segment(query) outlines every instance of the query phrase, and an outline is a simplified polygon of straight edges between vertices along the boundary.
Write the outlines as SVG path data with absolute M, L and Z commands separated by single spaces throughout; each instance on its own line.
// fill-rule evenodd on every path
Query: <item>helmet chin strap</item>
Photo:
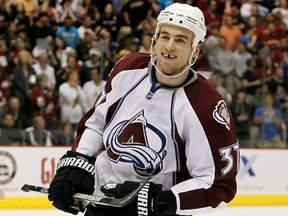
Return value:
M 196 58 L 192 61 L 194 53 L 195 53 L 196 49 L 197 46 L 194 46 L 192 53 L 189 60 L 189 64 L 179 73 L 175 75 L 167 75 L 156 66 L 156 62 L 157 58 L 156 53 L 156 49 L 154 48 L 155 42 L 155 35 L 154 35 L 151 40 L 152 40 L 150 47 L 151 53 L 151 64 L 155 67 L 156 71 L 157 72 L 163 77 L 171 79 L 174 79 L 179 77 L 186 73 L 192 65 L 194 65 L 195 62 L 197 58 Z

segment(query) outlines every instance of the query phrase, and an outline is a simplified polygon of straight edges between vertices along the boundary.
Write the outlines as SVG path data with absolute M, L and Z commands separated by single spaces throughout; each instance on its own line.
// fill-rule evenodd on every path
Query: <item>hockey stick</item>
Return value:
M 88 204 L 106 206 L 120 208 L 125 206 L 131 202 L 137 195 L 138 193 L 151 178 L 156 171 L 157 171 L 164 159 L 167 153 L 164 149 L 161 159 L 155 168 L 149 175 L 144 182 L 143 182 L 134 190 L 132 192 L 121 198 L 110 198 L 99 196 L 90 195 L 86 194 L 78 193 L 72 196 L 75 201 L 79 201 L 82 202 L 86 207 Z M 48 194 L 48 188 L 46 188 L 41 186 L 37 186 L 26 184 L 24 184 L 21 188 L 21 190 L 27 192 L 32 192 L 30 191 Z

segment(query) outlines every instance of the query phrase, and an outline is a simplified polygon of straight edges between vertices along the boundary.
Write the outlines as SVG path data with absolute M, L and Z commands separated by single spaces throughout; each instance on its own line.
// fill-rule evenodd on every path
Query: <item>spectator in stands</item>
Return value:
M 95 68 L 100 68 L 101 66 L 101 55 L 102 55 L 100 51 L 99 50 L 95 48 L 91 48 L 89 51 L 89 59 L 85 61 L 80 73 L 80 77 L 81 85 L 82 87 L 86 82 L 91 80 L 92 78 L 91 70 Z
M 259 46 L 258 40 L 257 36 L 255 32 L 255 28 L 252 27 L 250 28 L 251 27 L 244 29 L 243 34 L 240 38 L 239 40 L 244 43 L 247 49 L 247 51 L 254 55 L 258 54 L 257 53 L 257 49 Z
M 88 112 L 93 106 L 97 98 L 101 92 L 105 85 L 106 81 L 105 82 L 102 78 L 102 74 L 98 67 L 94 67 L 96 68 L 92 68 L 91 71 L 90 70 L 92 80 L 89 81 L 85 83 L 83 87 L 83 91 L 87 98 L 87 105 L 85 108 L 85 112 Z
M 267 8 L 261 5 L 254 2 L 254 0 L 246 0 L 240 7 L 240 13 L 242 18 L 245 24 L 246 23 L 247 25 L 247 21 L 249 17 L 255 15 L 263 17 L 265 17 L 269 11 Z
M 124 25 L 125 26 L 121 26 L 118 33 L 116 41 L 118 44 L 120 48 L 121 46 L 121 44 L 124 39 L 132 35 L 132 28 L 130 26 Z
M 133 30 L 137 28 L 141 21 L 145 20 L 144 19 L 152 17 L 152 11 L 150 2 L 146 0 L 131 0 L 126 2 L 121 11 L 121 12 L 123 15 L 124 22 L 125 24 L 130 26 Z
M 44 74 L 47 76 L 48 80 L 48 85 L 47 87 L 52 90 L 54 89 L 56 84 L 55 69 L 49 63 L 49 58 L 48 54 L 46 50 L 42 50 L 42 51 L 37 58 L 37 62 L 32 65 L 33 68 L 36 73 L 37 76 L 41 76 L 39 75 Z
M 6 71 L 6 67 L 8 67 L 7 49 L 7 45 L 5 40 L 1 38 L 0 39 L 0 69 L 2 69 L 1 72 L 5 72 Z M 7 75 L 6 73 L 5 75 Z
M 70 122 L 71 121 L 65 121 L 60 124 L 59 128 L 56 133 L 56 138 L 55 145 L 66 146 L 71 146 L 73 143 L 75 135 L 75 131 L 74 131 Z
M 150 5 L 152 13 L 151 18 L 156 19 L 157 19 L 158 15 L 159 15 L 160 11 L 158 0 L 149 0 L 149 1 L 151 5 L 151 7 Z
M 96 46 L 95 46 L 101 53 L 101 71 L 103 74 L 103 79 L 106 80 L 108 79 L 109 74 L 111 70 L 114 65 L 114 60 L 113 58 L 115 54 L 118 47 L 118 46 L 117 42 L 113 41 L 112 40 L 110 33 L 108 30 L 103 28 L 102 30 L 101 28 L 99 33 L 97 33 L 98 37 L 96 42 Z
M 278 46 L 273 47 L 272 52 L 272 59 L 274 63 L 277 67 L 278 66 L 286 67 L 284 66 L 288 64 L 288 38 L 282 38 Z
M 65 121 L 70 121 L 74 130 L 76 127 L 78 122 L 84 113 L 84 109 L 86 102 L 86 96 L 85 96 L 81 87 L 79 84 L 79 72 L 75 70 L 69 70 L 67 73 L 67 81 L 60 85 L 59 90 L 59 95 L 60 117 L 60 121 L 61 123 Z
M 79 69 L 80 70 L 83 64 L 83 62 L 79 59 L 78 55 L 79 57 L 77 50 L 70 47 L 66 47 L 67 56 L 65 57 L 67 57 L 65 63 L 61 65 L 63 66 L 61 67 L 66 67 L 68 66 L 68 62 L 67 61 L 69 57 L 72 57 L 76 59 L 76 69 Z
M 254 117 L 254 123 L 258 125 L 259 125 L 259 137 L 258 141 L 254 147 L 263 148 L 285 148 L 284 144 L 281 139 L 281 137 L 279 133 L 279 127 L 281 126 L 282 122 L 281 118 L 282 118 L 281 112 L 279 108 L 275 106 L 273 97 L 271 94 L 267 94 L 264 98 L 262 106 L 258 107 L 255 112 Z
M 83 18 L 82 16 L 82 20 L 79 27 L 77 28 L 79 36 L 79 38 L 83 40 L 86 32 L 92 31 L 93 33 L 93 29 L 92 24 L 93 24 L 92 20 L 93 20 L 91 16 L 87 15 L 86 14 Z
M 40 4 L 38 9 L 40 14 L 42 12 L 47 12 L 48 15 L 50 20 L 51 25 L 54 31 L 57 27 L 57 26 L 60 22 L 60 18 L 58 13 L 57 12 L 56 7 L 57 1 L 53 0 L 43 0 L 41 5 L 41 2 L 38 3 Z
M 1 129 L 6 128 L 15 128 L 15 120 L 13 116 L 14 115 L 12 115 L 8 113 L 6 114 L 4 114 L 1 120 L 1 127 L 0 127 Z
M 223 35 L 220 39 L 220 44 L 211 51 L 208 54 L 209 64 L 212 70 L 220 75 L 222 79 L 221 85 L 225 88 L 232 94 L 234 93 L 235 87 L 235 69 L 236 61 L 232 51 L 231 50 L 227 48 L 226 43 L 227 45 L 227 40 Z
M 243 74 L 241 83 L 246 92 L 247 96 L 246 94 L 247 102 L 253 107 L 257 106 L 259 105 L 254 103 L 256 103 L 256 93 L 258 89 L 261 85 L 262 83 L 261 78 L 259 78 L 256 74 L 257 61 L 253 58 L 252 58 L 248 60 L 247 59 L 247 64 L 248 68 L 247 69 Z
M 3 91 L 4 89 L 5 93 L 4 94 L 6 98 L 7 96 L 8 98 L 9 94 L 6 94 L 6 89 L 7 91 L 10 87 L 11 74 L 12 74 L 9 64 L 8 59 L 9 52 L 7 49 L 6 41 L 5 40 L 0 38 L 0 91 Z M 3 96 L 3 92 L 0 95 L 0 97 Z
M 99 19 L 100 19 L 101 13 L 98 6 L 96 4 L 95 6 L 95 2 L 97 4 L 99 2 L 103 2 L 101 1 L 94 1 L 92 2 L 93 6 L 89 7 L 88 6 L 87 14 L 91 16 L 93 19 L 93 25 L 95 28 L 95 22 L 96 24 Z
M 55 36 L 54 41 L 53 50 L 53 54 L 55 57 L 56 62 L 53 62 L 53 65 L 55 69 L 55 71 L 58 71 L 65 62 L 66 64 L 67 58 L 67 53 L 66 46 L 65 42 L 63 38 L 58 36 Z M 49 51 L 51 52 L 50 49 Z
M 27 51 L 22 49 L 19 53 L 18 58 L 18 63 L 16 67 L 14 72 L 14 76 L 12 82 L 12 86 L 11 94 L 12 94 L 19 98 L 20 104 L 20 110 L 26 114 L 28 120 L 32 117 L 31 102 L 29 96 L 33 87 L 36 85 L 36 74 L 32 66 L 32 58 L 31 54 Z M 26 127 L 28 123 L 29 122 L 26 122 Z
M 45 127 L 45 121 L 43 117 L 39 116 L 35 116 L 33 119 L 32 126 L 24 129 L 23 139 L 23 143 L 22 144 L 26 146 L 52 146 L 53 144 L 53 138 L 50 131 L 46 130 Z
M 143 22 L 142 20 L 135 31 L 134 29 L 132 33 L 131 31 L 131 36 L 141 39 L 142 35 L 148 34 L 153 35 L 157 24 L 157 20 L 153 18 L 148 18 L 150 19 L 144 19 Z
M 205 46 L 207 49 L 208 53 L 214 48 L 219 46 L 220 42 L 220 26 L 216 24 L 214 25 L 210 25 L 210 28 L 208 30 L 209 34 L 206 38 L 205 42 Z
M 115 8 L 115 10 L 120 11 L 123 6 L 124 6 L 125 2 L 126 1 L 120 0 L 112 0 L 113 5 Z M 159 5 L 160 3 L 162 0 L 159 0 Z M 164 0 L 165 1 L 167 0 Z
M 278 3 L 279 1 L 278 5 L 279 3 L 278 7 L 275 7 L 272 11 L 271 10 L 272 14 L 277 14 L 279 13 L 281 18 L 285 25 L 286 33 L 288 30 L 288 4 L 287 0 L 279 0 Z
M 273 95 L 275 99 L 275 104 L 277 104 L 281 110 L 283 114 L 286 112 L 287 112 L 288 96 L 288 78 L 285 78 L 284 70 L 283 67 L 277 67 L 275 70 L 275 74 L 267 83 L 269 90 Z
M 76 70 L 79 74 L 82 68 L 82 65 L 78 64 L 77 59 L 77 57 L 72 53 L 68 52 L 67 57 L 67 61 L 65 66 L 61 66 L 63 67 L 58 71 L 56 73 L 56 86 L 57 90 L 59 86 L 60 85 L 64 82 L 67 81 L 68 76 L 68 72 L 71 70 Z
M 73 23 L 73 24 L 77 22 L 77 20 L 76 11 L 73 11 L 72 4 L 73 1 L 69 0 L 63 0 L 59 6 L 58 8 L 59 18 L 60 23 L 66 22 L 68 17 L 69 19 L 70 17 L 69 22 Z
M 91 29 L 87 29 L 84 34 L 84 38 L 79 40 L 79 42 L 77 44 L 75 49 L 76 49 L 78 56 L 77 54 L 79 61 L 80 59 L 83 63 L 84 62 L 89 59 L 89 50 L 94 47 L 95 47 L 96 42 L 95 41 L 95 34 Z
M 233 52 L 233 56 L 234 56 L 236 62 L 235 67 L 235 71 L 236 75 L 235 78 L 235 82 L 238 89 L 241 85 L 241 80 L 245 71 L 248 69 L 247 61 L 252 58 L 252 54 L 251 53 L 247 51 L 247 48 L 245 43 L 241 41 L 238 41 L 237 49 Z
M 283 67 L 278 66 L 278 67 L 275 68 L 275 73 L 274 75 L 267 83 L 270 92 L 275 95 L 279 94 L 281 92 L 288 92 L 288 80 L 285 76 Z
M 277 23 L 275 17 L 272 13 L 268 13 L 266 17 L 265 18 L 265 22 L 261 25 L 256 29 L 256 33 L 258 38 L 259 43 L 262 45 L 272 46 L 278 43 L 281 38 L 285 37 L 285 31 L 284 31 L 282 23 Z
M 12 22 L 16 23 L 17 27 L 17 30 L 23 30 L 27 28 L 27 26 L 30 26 L 30 18 L 26 15 L 25 11 L 25 7 L 24 7 L 23 3 L 19 3 L 15 5 L 10 6 L 12 7 L 11 8 L 10 22 Z
M 6 32 L 8 26 L 10 21 L 10 14 L 8 10 L 7 9 L 7 4 L 5 0 L 0 0 L 0 18 L 1 16 L 0 23 L 0 35 L 1 35 Z
M 72 18 L 70 16 L 66 16 L 64 19 L 64 25 L 61 27 L 56 31 L 56 35 L 63 38 L 65 42 L 66 45 L 72 48 L 75 48 L 77 43 L 79 39 L 79 36 L 77 28 L 74 26 L 74 22 Z
M 0 66 L 0 117 L 1 117 L 3 113 L 8 100 L 10 95 L 10 88 L 9 81 L 7 77 L 5 72 L 5 68 L 4 68 Z
M 13 60 L 15 60 L 16 56 L 20 50 L 24 49 L 31 50 L 30 48 L 29 39 L 28 39 L 26 30 L 23 30 L 19 31 L 15 31 L 15 35 L 12 37 L 11 38 L 9 50 L 11 57 L 9 55 L 9 61 L 12 60 L 14 64 L 17 63 Z M 12 31 L 14 32 L 14 27 L 12 27 Z M 12 54 L 15 53 L 16 53 L 16 55 Z M 9 37 L 8 40 L 10 39 Z M 12 35 L 12 32 L 11 33 Z M 8 46 L 8 43 L 7 44 Z
M 0 145 L 17 145 L 21 144 L 22 139 L 21 134 L 21 130 L 15 128 L 15 122 L 14 117 L 10 114 L 5 114 L 1 120 L 0 134 L 0 138 L 1 142 Z
M 265 83 L 269 81 L 275 74 L 275 66 L 271 56 L 267 56 L 259 66 L 256 70 L 256 76 L 260 79 Z
M 6 32 L 2 34 L 2 39 L 4 39 L 5 40 L 7 45 L 8 51 L 10 51 L 13 47 L 14 46 L 17 35 L 16 33 L 17 31 L 17 27 L 16 23 L 12 22 L 10 22 L 7 27 L 7 31 Z
M 18 32 L 17 37 L 16 35 L 15 39 L 11 45 L 12 45 L 9 56 L 8 61 L 10 63 L 9 68 L 10 71 L 14 73 L 14 70 L 18 63 L 18 56 L 20 52 L 20 51 L 25 50 L 29 51 L 29 43 L 26 36 L 25 32 Z
M 10 96 L 6 107 L 5 106 L 4 115 L 8 114 L 12 115 L 15 123 L 15 128 L 20 128 L 24 127 L 24 123 L 26 118 L 26 114 L 20 110 L 20 102 L 18 97 L 14 96 Z
M 43 43 L 44 39 L 47 39 L 49 41 L 51 41 L 51 36 L 52 38 L 56 35 L 55 34 L 51 26 L 50 25 L 48 14 L 46 12 L 42 12 L 38 14 L 36 23 L 27 28 L 27 35 L 30 43 L 30 47 L 33 49 L 37 46 L 41 48 L 42 48 Z
M 57 103 L 57 99 L 54 94 L 54 88 L 52 88 L 49 84 L 49 77 L 45 74 L 39 74 L 38 79 L 37 86 L 34 87 L 31 92 L 30 97 L 32 103 L 33 115 L 34 116 L 42 116 L 44 119 L 46 123 L 46 129 L 51 130 L 57 129 L 58 127 L 57 111 L 56 108 Z
M 94 14 L 92 13 L 91 15 L 91 10 L 95 10 L 95 8 L 97 8 L 95 4 L 94 5 L 94 1 L 90 0 L 84 0 L 79 4 L 77 5 L 76 10 L 76 11 L 80 18 L 81 17 L 85 17 L 83 16 L 87 15 L 91 17 L 93 17 Z
M 232 100 L 232 95 L 222 86 L 221 85 L 221 78 L 219 74 L 214 74 L 216 73 L 212 74 L 211 75 L 209 79 L 210 82 L 215 88 L 222 96 L 228 104 L 231 104 Z
M 258 40 L 261 45 L 266 45 L 270 47 L 272 47 L 276 46 L 280 44 L 281 39 L 285 37 L 284 31 L 280 31 L 283 33 L 277 33 L 276 26 L 274 23 L 269 23 L 271 24 L 268 24 L 266 29 L 262 31 L 260 36 L 258 38 L 260 39 Z
M 258 18 L 260 17 L 255 15 L 254 16 L 250 16 L 248 19 L 247 24 L 246 23 L 245 28 L 252 29 L 255 34 L 257 29 L 260 25 L 262 25 L 264 21 L 264 20 Z
M 102 0 L 100 1 L 93 1 L 93 5 L 94 3 L 98 9 L 100 13 L 101 14 L 102 14 L 104 10 L 106 5 L 112 2 L 110 1 L 112 0 Z
M 114 7 L 112 3 L 108 3 L 105 7 L 103 13 L 102 13 L 100 18 L 95 25 L 95 26 L 99 26 L 106 29 L 110 32 L 111 38 L 112 41 L 116 41 L 117 36 L 119 29 L 120 22 L 120 18 Z
M 230 5 L 230 10 L 227 12 L 225 11 L 226 9 L 227 11 L 227 5 L 225 10 L 224 10 L 224 14 L 223 16 L 227 15 L 228 14 L 232 16 L 234 24 L 239 26 L 242 32 L 245 28 L 245 23 L 244 23 L 240 13 L 240 6 L 238 2 L 237 1 L 225 1 L 227 2 L 226 5 L 230 2 L 231 6 Z
M 237 135 L 240 146 L 241 147 L 245 147 L 243 148 L 249 147 L 250 131 L 250 127 L 252 111 L 250 104 L 246 102 L 246 93 L 245 89 L 240 89 L 238 90 L 237 90 L 235 99 L 233 101 L 230 106 L 231 108 L 231 112 L 234 117 Z
M 148 33 L 144 34 L 142 34 L 139 48 L 139 52 L 146 52 L 150 53 L 151 49 L 150 51 L 151 43 L 152 35 Z
M 205 19 L 205 23 L 208 30 L 209 31 L 211 24 L 212 26 L 217 25 L 221 26 L 222 17 L 217 7 L 217 3 L 218 4 L 216 0 L 209 0 L 208 3 L 208 8 L 205 10 L 203 12 Z
M 25 8 L 25 12 L 26 16 L 28 16 L 30 20 L 30 23 L 33 23 L 33 14 L 36 10 L 37 9 L 36 2 L 33 0 L 15 0 L 14 3 L 17 7 L 17 4 L 23 4 L 24 8 Z
M 220 27 L 220 35 L 226 38 L 226 48 L 227 48 L 233 52 L 237 48 L 237 44 L 239 40 L 239 39 L 242 35 L 242 33 L 241 28 L 237 25 L 234 24 L 234 21 L 232 16 L 231 15 L 227 15 L 224 20 Z

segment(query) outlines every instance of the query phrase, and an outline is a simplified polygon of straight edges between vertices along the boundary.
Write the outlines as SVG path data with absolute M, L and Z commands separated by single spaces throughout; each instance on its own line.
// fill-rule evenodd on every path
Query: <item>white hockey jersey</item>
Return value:
M 95 194 L 104 196 L 99 190 L 102 184 L 115 182 L 120 183 L 126 180 L 143 181 L 159 162 L 164 150 L 168 151 L 159 171 L 153 176 L 151 181 L 161 184 L 165 190 L 171 189 L 177 200 L 177 214 L 184 215 L 192 215 L 210 212 L 222 208 L 235 197 L 236 189 L 236 178 L 239 155 L 239 149 L 233 121 L 229 109 L 221 96 L 204 77 L 191 70 L 189 79 L 181 86 L 173 88 L 157 84 L 155 77 L 155 70 L 150 63 L 150 55 L 145 53 L 134 53 L 125 56 L 117 62 L 110 75 L 102 94 L 98 98 L 95 105 L 80 121 L 76 138 L 73 147 L 76 151 L 91 156 L 96 156 Z

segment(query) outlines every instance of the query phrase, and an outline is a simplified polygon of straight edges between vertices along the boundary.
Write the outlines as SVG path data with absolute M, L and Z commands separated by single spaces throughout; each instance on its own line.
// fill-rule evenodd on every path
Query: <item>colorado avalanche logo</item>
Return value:
M 219 123 L 225 125 L 228 130 L 230 130 L 230 116 L 227 105 L 226 104 L 224 100 L 220 100 L 216 106 L 215 105 L 215 110 L 213 112 L 213 118 Z
M 130 119 L 119 123 L 112 129 L 108 137 L 106 144 L 107 148 L 107 152 L 110 159 L 116 163 L 120 161 L 127 163 L 133 163 L 134 170 L 140 175 L 145 176 L 149 175 L 156 166 L 160 161 L 162 152 L 165 147 L 166 143 L 166 139 L 163 133 L 152 125 L 148 123 L 144 115 L 144 111 L 143 110 Z M 162 165 L 159 169 L 155 174 L 160 172 Z

